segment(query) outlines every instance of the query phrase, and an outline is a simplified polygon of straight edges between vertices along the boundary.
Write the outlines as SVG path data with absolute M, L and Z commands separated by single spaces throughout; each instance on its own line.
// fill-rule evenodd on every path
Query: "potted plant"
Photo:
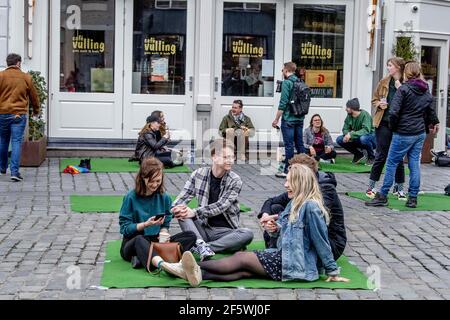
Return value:
M 40 102 L 40 110 L 37 116 L 33 117 L 31 104 L 29 108 L 29 114 L 27 126 L 25 132 L 24 141 L 22 145 L 21 162 L 21 166 L 28 167 L 39 167 L 45 159 L 47 154 L 47 139 L 45 135 L 45 122 L 43 118 L 43 110 L 48 97 L 47 90 L 47 85 L 44 77 L 37 71 L 29 71 L 34 85 L 38 94 Z

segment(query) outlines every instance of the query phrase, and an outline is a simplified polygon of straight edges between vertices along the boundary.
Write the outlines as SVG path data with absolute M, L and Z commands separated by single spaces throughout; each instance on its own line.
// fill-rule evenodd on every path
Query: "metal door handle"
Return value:
M 189 84 L 189 86 L 188 91 L 192 92 L 193 90 L 193 76 L 191 76 L 190 75 L 189 80 L 184 81 Z
M 218 92 L 219 82 L 219 81 L 218 77 L 213 78 L 215 79 L 215 84 L 214 88 L 215 92 Z

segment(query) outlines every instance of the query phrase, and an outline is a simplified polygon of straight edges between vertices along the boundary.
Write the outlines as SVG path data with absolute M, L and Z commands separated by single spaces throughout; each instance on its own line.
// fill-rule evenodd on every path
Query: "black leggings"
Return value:
M 199 265 L 202 271 L 202 278 L 205 280 L 230 281 L 238 280 L 243 278 L 260 277 L 269 278 L 258 258 L 254 252 L 244 252 L 240 251 L 231 256 L 216 260 L 211 260 L 200 262 Z
M 370 176 L 370 180 L 375 181 L 379 181 L 381 174 L 386 162 L 392 138 L 393 133 L 390 129 L 386 123 L 382 122 L 379 127 L 375 129 L 375 133 L 376 143 L 377 144 L 375 160 L 372 166 Z M 396 170 L 395 177 L 395 183 L 405 183 L 405 174 L 403 160 L 398 165 Z
M 120 251 L 121 257 L 127 261 L 131 261 L 132 256 L 137 256 L 138 259 L 142 266 L 146 266 L 149 259 L 149 254 L 150 246 L 151 242 L 158 242 L 157 236 L 146 236 L 139 234 L 132 238 L 125 238 L 124 236 L 122 243 Z M 195 244 L 197 238 L 194 232 L 188 231 L 176 234 L 170 237 L 170 242 L 179 242 L 181 245 L 182 252 L 190 250 Z M 150 259 L 154 257 L 156 254 L 154 251 Z M 150 267 L 153 271 L 154 267 L 150 264 Z
M 335 159 L 337 156 L 337 154 L 335 150 L 333 150 L 329 153 L 325 153 L 325 151 L 316 152 L 316 156 L 314 157 L 316 161 L 320 161 L 320 159 L 327 160 Z M 307 153 L 310 157 L 311 155 L 308 149 L 307 152 Z

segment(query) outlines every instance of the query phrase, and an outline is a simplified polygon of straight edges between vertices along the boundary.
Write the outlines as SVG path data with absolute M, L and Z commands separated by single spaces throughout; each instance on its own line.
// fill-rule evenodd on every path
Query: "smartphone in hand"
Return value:
M 165 217 L 165 214 L 160 214 L 158 215 L 155 216 L 155 221 Z

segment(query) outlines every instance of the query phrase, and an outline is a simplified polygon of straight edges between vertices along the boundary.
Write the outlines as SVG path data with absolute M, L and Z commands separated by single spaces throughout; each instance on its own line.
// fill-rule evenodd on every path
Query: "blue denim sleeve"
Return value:
M 306 203 L 307 207 L 305 213 L 306 222 L 304 227 L 307 228 L 307 232 L 321 262 L 326 271 L 327 275 L 332 276 L 339 274 L 339 269 L 335 260 L 334 260 L 328 238 L 328 233 L 327 226 L 324 219 L 323 214 L 319 207 L 315 204 L 311 203 Z

